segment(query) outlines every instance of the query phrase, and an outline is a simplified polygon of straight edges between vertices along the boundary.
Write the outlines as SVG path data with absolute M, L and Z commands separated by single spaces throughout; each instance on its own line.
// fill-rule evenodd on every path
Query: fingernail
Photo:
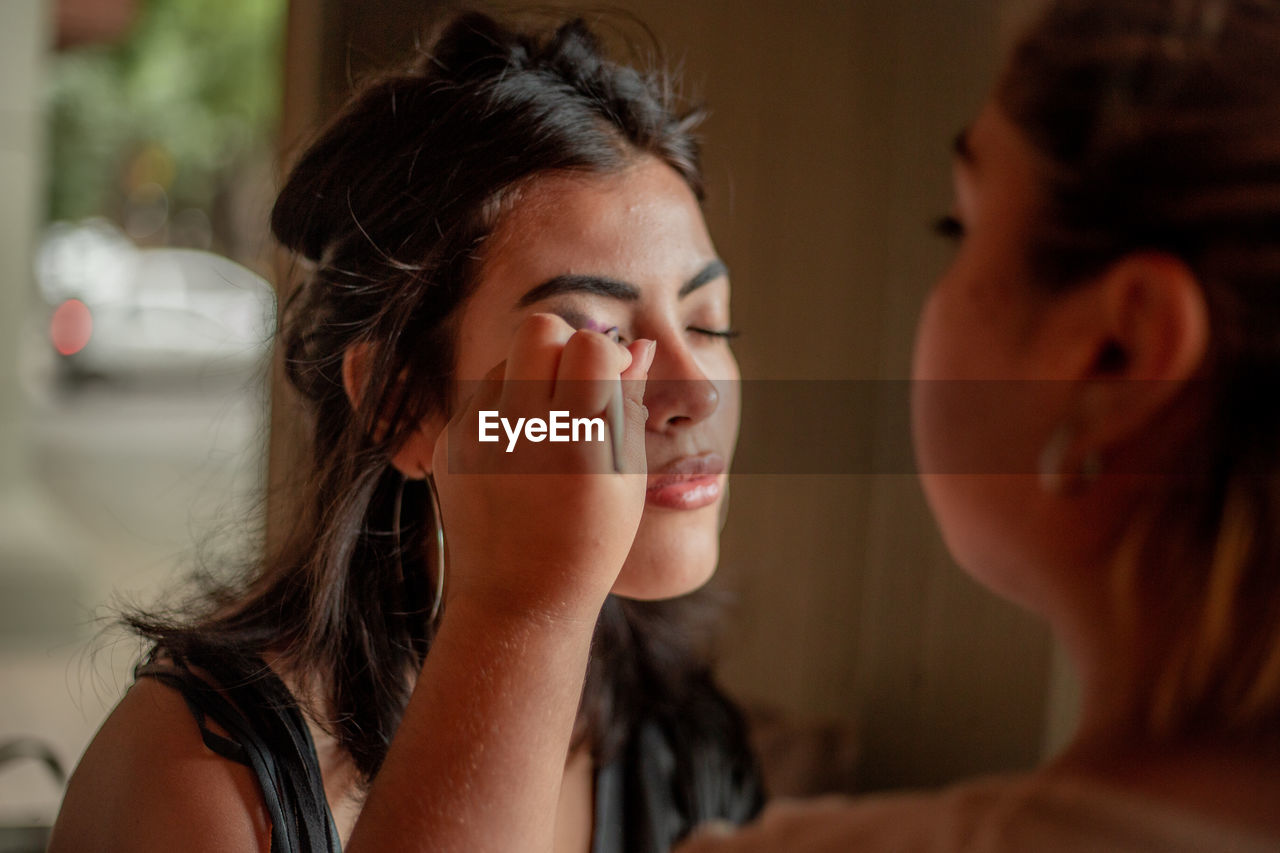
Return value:
M 643 371 L 647 372 L 652 365 L 656 352 L 657 344 L 656 340 L 648 340 L 640 359 Z

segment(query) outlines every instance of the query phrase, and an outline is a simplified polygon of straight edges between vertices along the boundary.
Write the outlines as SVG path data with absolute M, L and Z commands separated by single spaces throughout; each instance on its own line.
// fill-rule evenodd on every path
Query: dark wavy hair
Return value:
M 1037 285 L 1052 294 L 1072 289 L 1129 252 L 1153 250 L 1180 257 L 1197 276 L 1210 311 L 1211 339 L 1206 375 L 1190 391 L 1203 416 L 1177 461 L 1187 476 L 1165 478 L 1170 489 L 1151 498 L 1132 530 L 1116 600 L 1118 622 L 1129 630 L 1133 646 L 1150 650 L 1134 672 L 1133 721 L 1144 734 L 1164 739 L 1199 732 L 1269 733 L 1280 737 L 1280 410 L 1275 393 L 1280 375 L 1280 1 L 1261 0 L 1055 0 L 1017 45 L 996 90 L 997 103 L 1042 156 L 1043 199 L 1029 251 Z
M 304 273 L 283 310 L 280 338 L 288 380 L 306 402 L 311 454 L 284 541 L 241 582 L 207 590 L 183 619 L 132 614 L 131 626 L 175 654 L 255 655 L 270 651 L 332 715 L 318 721 L 334 734 L 368 782 L 382 763 L 432 639 L 428 493 L 422 482 L 404 482 L 389 460 L 424 415 L 448 412 L 453 389 L 454 319 L 471 287 L 488 238 L 527 180 L 550 173 L 615 174 L 645 155 L 674 168 L 701 200 L 703 191 L 695 129 L 701 114 L 676 108 L 670 77 L 612 63 L 582 20 L 571 20 L 549 34 L 527 34 L 474 11 L 453 19 L 411 65 L 366 83 L 312 143 L 289 175 L 272 212 L 272 230 Z M 701 593 L 681 600 L 645 603 L 609 598 L 598 625 L 578 727 L 579 742 L 589 743 L 599 763 L 618 757 L 638 719 L 657 720 L 682 751 L 677 782 L 682 785 L 714 766 L 734 790 L 756 790 L 742 719 L 713 683 L 702 635 Z M 368 381 L 356 412 L 343 389 L 343 354 L 356 345 L 367 347 Z M 395 530 L 398 497 L 403 525 Z

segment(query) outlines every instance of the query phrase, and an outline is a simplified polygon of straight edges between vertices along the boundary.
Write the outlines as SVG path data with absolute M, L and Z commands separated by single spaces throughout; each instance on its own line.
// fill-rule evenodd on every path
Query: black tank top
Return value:
M 317 754 L 306 723 L 292 693 L 260 658 L 206 654 L 181 656 L 157 650 L 135 669 L 135 677 L 152 677 L 179 691 L 195 718 L 205 745 L 216 754 L 249 767 L 258 779 L 272 824 L 271 853 L 341 853 L 341 844 L 324 792 Z M 756 775 L 732 771 L 728 753 L 700 752 L 693 773 L 676 774 L 682 756 L 660 724 L 652 720 L 638 725 L 618 759 L 596 769 L 592 853 L 664 853 L 702 821 L 723 820 L 738 824 L 756 817 L 764 801 Z M 210 719 L 229 734 L 225 737 L 207 727 Z M 208 672 L 212 683 L 193 672 L 192 667 Z M 693 779 L 692 784 L 676 784 L 677 775 Z

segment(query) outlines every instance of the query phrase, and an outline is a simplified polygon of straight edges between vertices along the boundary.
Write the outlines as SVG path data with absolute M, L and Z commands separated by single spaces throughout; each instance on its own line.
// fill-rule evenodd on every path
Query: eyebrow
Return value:
M 683 298 L 705 285 L 722 277 L 728 277 L 728 269 L 724 262 L 719 259 L 713 259 L 703 269 L 681 287 L 678 293 L 678 298 Z
M 517 303 L 516 308 L 525 307 L 555 296 L 571 293 L 586 293 L 624 301 L 637 301 L 640 297 L 640 289 L 634 284 L 603 276 L 572 274 L 567 274 L 554 277 L 534 287 L 523 295 Z M 710 282 L 728 275 L 727 266 L 720 259 L 714 259 L 706 264 L 698 273 L 681 286 L 676 297 L 682 299 Z
M 952 143 L 952 152 L 955 157 L 970 166 L 974 165 L 976 161 L 970 140 L 970 131 L 967 127 L 960 130 L 955 136 Z

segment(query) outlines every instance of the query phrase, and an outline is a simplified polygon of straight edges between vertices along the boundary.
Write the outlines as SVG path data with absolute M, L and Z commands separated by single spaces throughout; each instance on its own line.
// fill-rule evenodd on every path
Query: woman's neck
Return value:
M 1214 734 L 1156 737 L 1140 706 L 1143 651 L 1126 633 L 1125 642 L 1099 609 L 1094 611 L 1094 618 L 1073 626 L 1056 621 L 1053 628 L 1072 660 L 1081 683 L 1080 723 L 1070 744 L 1043 769 L 1046 774 L 1088 778 L 1109 787 L 1122 789 L 1210 819 L 1245 828 L 1280 834 L 1280 814 L 1274 807 L 1280 800 L 1280 732 L 1272 737 Z

